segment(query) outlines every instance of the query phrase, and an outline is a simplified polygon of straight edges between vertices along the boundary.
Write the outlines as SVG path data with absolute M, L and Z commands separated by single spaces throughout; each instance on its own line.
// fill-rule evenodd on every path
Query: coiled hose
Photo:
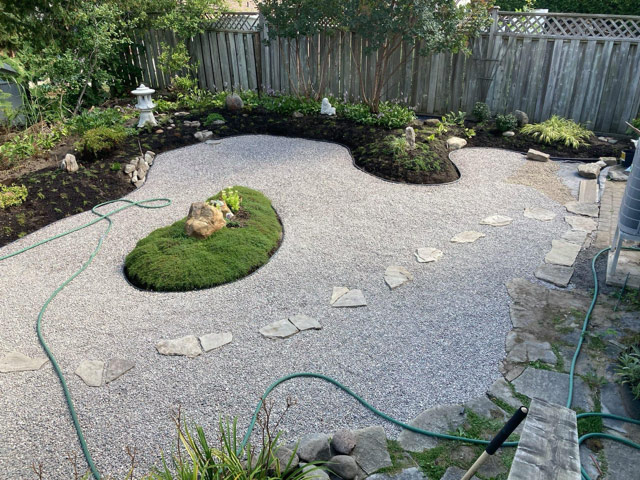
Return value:
M 97 480 L 101 477 L 88 449 L 65 378 L 52 352 L 48 346 L 42 333 L 42 319 L 49 304 L 63 289 L 89 266 L 99 251 L 112 226 L 111 216 L 132 207 L 151 209 L 162 208 L 171 204 L 171 200 L 166 198 L 158 198 L 139 201 L 122 199 L 105 202 L 95 206 L 91 211 L 98 217 L 87 223 L 44 240 L 10 254 L 0 257 L 0 261 L 13 257 L 49 242 L 91 226 L 106 219 L 107 225 L 89 259 L 51 294 L 42 307 L 37 317 L 36 330 L 39 342 L 50 360 L 62 387 L 64 395 L 82 451 L 93 477 Z M 402 422 L 382 412 L 371 405 L 347 387 L 331 377 L 316 373 L 302 372 L 292 374 L 279 378 L 268 387 L 258 402 L 246 433 L 241 443 L 239 453 L 244 450 L 255 427 L 258 415 L 267 396 L 279 385 L 295 378 L 316 378 L 332 384 L 354 398 L 362 405 L 376 415 L 400 427 L 419 434 L 445 440 L 459 441 L 479 445 L 488 445 L 489 441 L 439 433 L 421 429 Z M 590 318 L 596 304 L 599 287 L 595 264 L 600 255 L 610 250 L 610 246 L 600 251 L 593 257 L 591 265 L 594 282 L 594 293 L 590 307 L 585 317 L 580 338 L 571 365 L 569 377 L 569 392 L 566 407 L 570 408 L 572 403 L 575 368 L 582 346 Z M 621 437 L 602 433 L 590 433 L 579 438 L 579 444 L 590 438 L 603 438 L 613 440 L 640 450 L 640 445 Z M 593 416 L 618 420 L 629 423 L 640 424 L 640 421 L 615 415 L 596 412 L 590 412 L 577 415 L 578 419 Z M 98 208 L 123 201 L 125 205 L 104 214 L 97 212 Z M 516 447 L 519 442 L 504 442 L 503 447 Z M 582 468 L 582 475 L 585 480 L 591 480 L 586 471 Z M 636 248 L 628 248 L 632 250 L 640 250 Z

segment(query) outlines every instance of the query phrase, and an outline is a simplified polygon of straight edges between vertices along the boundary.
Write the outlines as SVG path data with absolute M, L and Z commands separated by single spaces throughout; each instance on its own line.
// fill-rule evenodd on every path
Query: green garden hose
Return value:
M 138 201 L 120 199 L 102 203 L 92 208 L 92 212 L 98 217 L 87 223 L 39 242 L 10 254 L 0 257 L 0 261 L 13 257 L 44 244 L 93 225 L 103 220 L 107 221 L 107 227 L 101 236 L 94 250 L 87 261 L 55 290 L 43 305 L 38 315 L 36 329 L 39 341 L 51 361 L 62 388 L 80 445 L 92 475 L 97 480 L 101 478 L 89 451 L 63 374 L 54 356 L 44 339 L 41 328 L 42 320 L 47 307 L 60 291 L 88 267 L 100 250 L 104 241 L 112 226 L 111 216 L 133 206 L 150 209 L 166 207 L 171 204 L 171 200 L 163 198 Z M 303 372 L 288 375 L 280 378 L 271 384 L 260 398 L 240 447 L 239 453 L 245 448 L 256 424 L 258 415 L 267 396 L 281 384 L 295 378 L 316 378 L 330 383 L 354 398 L 361 404 L 376 415 L 404 429 L 423 435 L 446 440 L 460 441 L 480 445 L 488 445 L 489 441 L 439 433 L 421 429 L 397 420 L 373 407 L 361 397 L 333 378 L 317 373 Z M 593 258 L 591 266 L 595 285 L 593 299 L 586 315 L 578 345 L 571 364 L 567 407 L 570 408 L 573 397 L 573 384 L 576 363 L 584 340 L 590 317 L 596 304 L 599 286 L 594 263 L 600 255 L 611 248 L 606 248 L 597 253 Z M 594 437 L 611 439 L 640 450 L 640 445 L 621 437 L 599 433 L 591 433 L 580 438 L 579 443 Z M 630 423 L 640 424 L 640 421 L 614 415 L 594 412 L 577 415 L 578 419 L 590 416 L 597 416 L 614 419 Z M 95 209 L 117 202 L 125 202 L 125 205 L 104 214 L 99 213 Z M 505 442 L 502 446 L 511 447 L 517 446 L 518 442 Z M 585 480 L 591 480 L 583 468 L 582 475 Z M 154 204 L 160 202 L 159 206 Z

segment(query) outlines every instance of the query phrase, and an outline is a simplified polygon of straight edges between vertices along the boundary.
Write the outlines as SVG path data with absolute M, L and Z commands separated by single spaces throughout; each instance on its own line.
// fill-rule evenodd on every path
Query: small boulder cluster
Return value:
M 137 156 L 127 164 L 124 165 L 123 170 L 130 178 L 132 183 L 138 188 L 142 186 L 146 180 L 146 176 L 150 168 L 153 164 L 156 155 L 153 151 L 148 151 L 142 156 Z

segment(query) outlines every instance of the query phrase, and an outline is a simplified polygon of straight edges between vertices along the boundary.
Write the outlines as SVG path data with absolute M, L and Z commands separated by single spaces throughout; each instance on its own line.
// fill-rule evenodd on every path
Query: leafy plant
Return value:
M 566 146 L 576 149 L 586 144 L 585 140 L 592 136 L 593 132 L 572 120 L 553 115 L 550 119 L 538 124 L 529 124 L 522 127 L 521 132 L 525 134 L 530 135 L 539 142 L 548 144 L 555 143 L 562 143 Z
M 122 142 L 127 135 L 126 130 L 122 127 L 115 127 L 101 126 L 86 131 L 80 141 L 76 142 L 74 146 L 79 152 L 84 154 L 88 153 L 92 154 L 96 158 L 112 150 L 117 145 Z
M 224 117 L 221 114 L 217 113 L 212 113 L 208 115 L 207 116 L 203 123 L 204 123 L 205 126 L 210 126 L 211 124 L 212 126 L 215 121 L 224 121 Z
M 616 373 L 621 379 L 621 383 L 628 384 L 635 398 L 640 400 L 640 346 L 635 345 L 621 354 L 616 369 Z
M 476 135 L 476 131 L 474 129 L 470 128 L 464 128 L 463 131 L 465 137 L 470 138 L 474 137 Z
M 408 145 L 407 141 L 405 137 L 390 136 L 387 141 L 389 146 L 391 150 L 395 156 L 399 156 L 406 155 L 407 151 Z
M 476 102 L 472 111 L 472 115 L 481 123 L 485 122 L 491 118 L 491 112 L 489 107 L 486 103 L 482 102 Z
M 112 127 L 124 124 L 127 118 L 131 118 L 132 114 L 126 115 L 121 110 L 114 108 L 109 108 L 103 109 L 98 108 L 90 110 L 84 111 L 80 114 L 72 118 L 68 123 L 68 127 L 71 133 L 82 135 L 89 130 L 101 127 Z
M 370 112 L 369 106 L 363 103 L 338 103 L 336 106 L 337 113 L 356 123 L 367 125 L 372 125 L 392 129 L 405 127 L 415 119 L 415 115 L 412 110 L 397 103 L 389 102 L 383 102 L 379 104 L 378 114 Z
M 297 111 L 305 115 L 319 114 L 321 105 L 319 101 L 309 98 L 290 95 L 268 95 L 257 99 L 257 103 L 265 110 L 287 116 L 292 114 Z M 246 97 L 246 95 L 241 95 L 241 98 Z
M 11 206 L 19 205 L 27 199 L 28 193 L 27 188 L 23 185 L 17 186 L 19 185 L 6 186 L 0 184 L 0 208 L 4 209 Z
M 464 123 L 466 118 L 466 112 L 459 111 L 457 112 L 451 112 L 442 117 L 441 123 L 447 126 L 452 126 L 450 127 L 457 126 L 464 127 Z
M 122 166 L 120 162 L 113 162 L 115 163 L 111 163 L 110 168 L 111 171 L 117 172 L 121 170 Z
M 448 132 L 448 129 L 444 123 L 439 123 L 437 127 L 436 128 L 436 132 L 439 136 L 443 135 Z
M 227 205 L 233 213 L 237 213 L 240 207 L 242 199 L 239 194 L 237 190 L 233 189 L 233 187 L 229 187 L 224 189 L 220 192 L 220 197 Z
M 504 115 L 502 114 L 498 114 L 495 121 L 497 129 L 504 132 L 516 129 L 518 125 L 517 118 L 512 114 L 508 114 Z

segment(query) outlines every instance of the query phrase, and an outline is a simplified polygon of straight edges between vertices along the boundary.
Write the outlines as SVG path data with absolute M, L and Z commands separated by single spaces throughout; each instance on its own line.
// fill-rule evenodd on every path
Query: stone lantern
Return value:
M 152 110 L 155 106 L 153 103 L 151 96 L 156 90 L 146 87 L 143 83 L 139 87 L 131 92 L 134 95 L 138 98 L 136 108 L 140 110 L 140 117 L 138 125 L 138 128 L 144 127 L 147 123 L 153 126 L 157 126 L 157 122 L 153 114 Z

